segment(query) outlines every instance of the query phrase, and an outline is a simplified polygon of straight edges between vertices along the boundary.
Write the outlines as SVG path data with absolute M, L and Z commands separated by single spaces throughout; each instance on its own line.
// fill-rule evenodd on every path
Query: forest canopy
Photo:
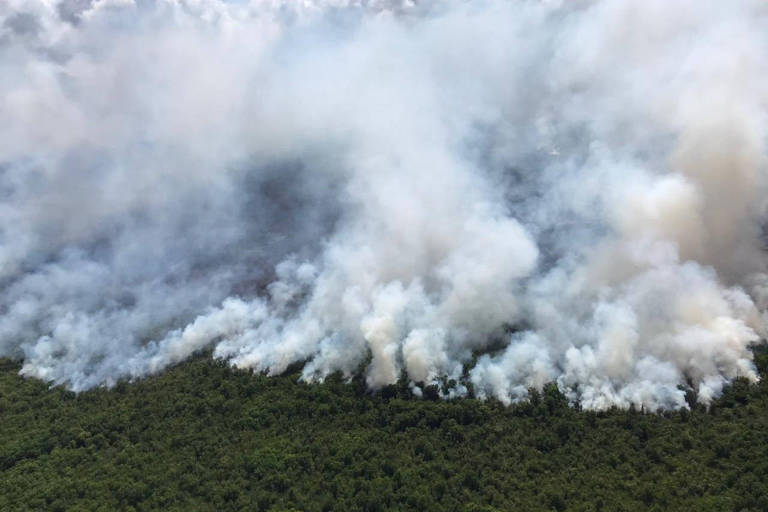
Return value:
M 695 403 L 690 410 L 649 412 L 635 409 L 594 412 L 571 406 L 552 383 L 526 401 L 508 408 L 497 401 L 467 398 L 445 401 L 430 393 L 416 399 L 404 382 L 372 394 L 361 379 L 348 383 L 335 375 L 321 384 L 300 383 L 298 369 L 274 378 L 236 369 L 202 355 L 160 375 L 132 383 L 122 382 L 112 389 L 99 388 L 78 394 L 18 376 L 19 364 L 5 359 L 0 366 L 0 510 L 106 510 L 421 511 L 604 511 L 639 510 L 760 511 L 768 509 L 768 386 L 764 378 L 756 386 L 738 378 L 708 410 Z M 758 347 L 755 358 L 762 377 L 768 368 L 768 351 Z

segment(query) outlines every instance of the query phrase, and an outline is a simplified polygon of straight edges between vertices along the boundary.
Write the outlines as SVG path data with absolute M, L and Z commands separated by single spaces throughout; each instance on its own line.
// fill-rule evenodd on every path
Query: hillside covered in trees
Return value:
M 69 511 L 110 510 L 417 511 L 628 511 L 633 510 L 768 511 L 768 382 L 753 385 L 737 380 L 711 408 L 648 413 L 636 410 L 585 411 L 569 406 L 553 384 L 514 407 L 474 399 L 438 400 L 433 392 L 422 399 L 413 398 L 405 383 L 372 395 L 361 382 L 346 383 L 337 378 L 313 385 L 297 382 L 298 372 L 272 378 L 235 370 L 204 355 L 150 379 L 77 394 L 18 376 L 19 364 L 8 360 L 0 361 L 0 509 Z M 768 352 L 762 347 L 755 354 L 762 377 L 768 369 Z

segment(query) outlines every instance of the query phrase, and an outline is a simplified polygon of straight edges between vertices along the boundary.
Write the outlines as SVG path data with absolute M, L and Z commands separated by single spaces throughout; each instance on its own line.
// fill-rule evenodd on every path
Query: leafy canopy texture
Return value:
M 299 369 L 277 377 L 264 377 L 200 356 L 157 376 L 108 390 L 97 388 L 77 395 L 59 387 L 50 389 L 39 380 L 18 377 L 19 364 L 4 359 L 0 365 L 0 509 L 4 511 L 38 510 L 67 511 L 103 510 L 396 511 L 631 511 L 636 510 L 765 511 L 768 501 L 768 385 L 737 379 L 707 411 L 689 396 L 693 409 L 653 413 L 634 409 L 594 412 L 570 406 L 554 384 L 531 394 L 530 401 L 507 407 L 497 401 L 465 398 L 449 401 L 438 399 L 439 390 L 416 400 L 404 381 L 372 395 L 362 378 L 348 383 L 334 376 L 319 384 L 298 383 Z M 768 366 L 768 351 L 758 347 L 755 358 L 763 378 Z

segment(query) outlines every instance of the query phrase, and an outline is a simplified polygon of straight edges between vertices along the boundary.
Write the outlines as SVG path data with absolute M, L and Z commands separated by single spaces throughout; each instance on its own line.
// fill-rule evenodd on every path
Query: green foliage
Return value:
M 414 399 L 403 382 L 371 395 L 359 379 L 349 383 L 336 376 L 321 384 L 298 383 L 298 372 L 271 378 L 233 369 L 203 356 L 152 378 L 77 394 L 18 376 L 19 364 L 0 359 L 0 510 L 84 510 L 307 511 L 457 511 L 461 512 L 538 511 L 757 511 L 768 510 L 768 385 L 737 380 L 711 408 L 651 414 L 639 410 L 592 412 L 569 406 L 553 384 L 534 394 L 530 402 L 507 408 L 497 402 L 466 399 L 437 401 L 438 388 L 426 388 L 424 399 Z M 756 348 L 756 362 L 764 376 L 768 366 L 768 352 Z

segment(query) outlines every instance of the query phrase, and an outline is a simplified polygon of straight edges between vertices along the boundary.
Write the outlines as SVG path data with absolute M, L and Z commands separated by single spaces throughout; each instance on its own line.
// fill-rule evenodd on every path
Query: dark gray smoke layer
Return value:
M 0 355 L 24 359 L 22 373 L 79 390 L 151 374 L 205 349 L 237 366 L 275 374 L 302 362 L 304 379 L 319 380 L 336 371 L 350 376 L 362 366 L 372 390 L 407 376 L 416 395 L 421 385 L 455 379 L 446 396 L 462 396 L 470 382 L 476 394 L 510 403 L 553 379 L 571 399 L 595 410 L 611 406 L 685 407 L 684 390 L 692 387 L 705 404 L 736 376 L 757 379 L 749 347 L 764 335 L 768 287 L 765 249 L 768 8 L 760 1 L 404 2 L 161 0 L 7 1 L 0 8 Z

